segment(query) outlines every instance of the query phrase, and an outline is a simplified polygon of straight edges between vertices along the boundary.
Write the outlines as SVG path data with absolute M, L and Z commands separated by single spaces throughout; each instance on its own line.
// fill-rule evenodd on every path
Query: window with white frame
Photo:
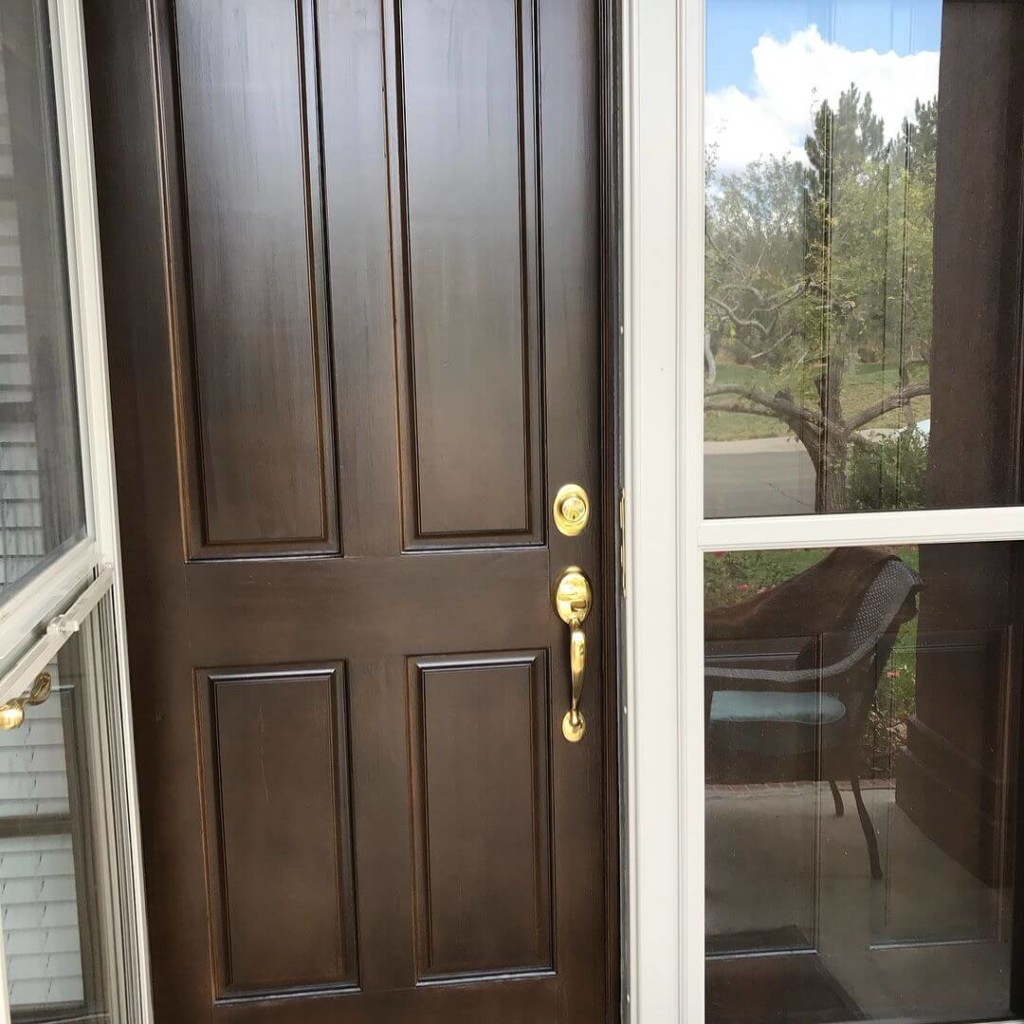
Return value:
M 803 3 L 687 0 L 627 6 L 627 322 L 631 684 L 628 692 L 632 946 L 630 1005 L 635 1020 L 800 1022 L 1020 1020 L 1024 1015 L 1021 782 L 1024 688 L 1024 478 L 1022 474 L 1022 161 L 1024 5 L 940 1 Z
M 148 997 L 130 724 L 125 683 L 125 659 L 89 119 L 79 0 L 0 0 L 0 916 L 2 927 L 0 1021 L 127 1021 L 148 1019 Z

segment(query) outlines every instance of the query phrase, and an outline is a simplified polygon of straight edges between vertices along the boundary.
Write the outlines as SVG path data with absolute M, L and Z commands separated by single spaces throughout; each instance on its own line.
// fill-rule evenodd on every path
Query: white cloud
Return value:
M 803 159 L 803 142 L 810 128 L 814 112 L 825 98 L 834 106 L 843 90 L 853 81 L 863 93 L 871 92 L 875 112 L 884 119 L 887 135 L 893 134 L 905 116 L 912 114 L 915 99 L 928 100 L 937 95 L 939 52 L 923 51 L 905 56 L 868 49 L 855 51 L 823 39 L 817 27 L 813 25 L 782 42 L 764 34 L 753 49 L 754 79 L 750 94 L 733 85 L 707 95 L 705 141 L 718 144 L 718 171 L 737 171 L 753 160 L 769 155 Z

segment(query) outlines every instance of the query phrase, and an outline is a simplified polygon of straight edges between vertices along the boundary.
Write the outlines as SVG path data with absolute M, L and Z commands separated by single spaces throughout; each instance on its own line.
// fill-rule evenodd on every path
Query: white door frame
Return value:
M 627 994 L 630 1022 L 648 1024 L 701 1020 L 704 1000 L 703 931 L 704 880 L 702 687 L 686 689 L 687 664 L 702 658 L 702 587 L 696 527 L 702 504 L 702 461 L 683 447 L 700 449 L 702 435 L 684 431 L 682 413 L 691 394 L 702 386 L 679 357 L 684 336 L 703 331 L 703 159 L 699 125 L 703 98 L 703 0 L 623 0 L 623 146 L 625 402 L 627 645 L 626 713 L 629 971 Z M 697 472 L 684 473 L 684 462 Z
M 627 1005 L 630 1024 L 697 1024 L 704 1019 L 704 919 L 703 552 L 725 550 L 1024 540 L 1024 507 L 703 520 L 704 0 L 623 0 L 623 144 L 626 536 L 627 566 L 625 741 L 627 856 Z

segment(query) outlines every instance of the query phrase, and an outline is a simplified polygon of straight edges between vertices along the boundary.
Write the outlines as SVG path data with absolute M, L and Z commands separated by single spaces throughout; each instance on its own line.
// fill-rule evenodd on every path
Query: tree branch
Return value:
M 776 351 L 794 336 L 796 331 L 793 329 L 786 332 L 760 352 L 754 353 L 749 356 L 748 362 L 752 364 L 762 361 Z
M 792 401 L 781 395 L 771 396 L 755 388 L 736 385 L 718 385 L 706 390 L 705 398 L 721 395 L 734 395 L 773 411 L 788 422 L 794 420 L 812 424 L 816 427 L 820 427 L 821 419 L 819 414 L 809 409 L 795 405 Z
M 767 337 L 771 330 L 755 318 L 748 318 L 740 316 L 736 307 L 732 307 L 717 297 L 709 295 L 707 300 L 737 327 L 754 329 L 763 337 Z
M 776 312 L 798 299 L 808 290 L 809 284 L 807 280 L 801 280 L 795 284 L 766 297 L 763 291 L 747 283 L 721 282 L 718 286 L 722 291 L 731 292 L 743 292 L 753 296 L 758 304 L 758 308 L 753 312 L 757 313 L 770 314 Z
M 913 398 L 930 394 L 930 383 L 920 382 L 908 386 L 876 403 L 854 416 L 850 417 L 846 424 L 846 429 L 851 432 L 860 428 L 883 415 L 889 411 L 904 406 Z
M 774 419 L 787 422 L 780 414 L 766 409 L 730 403 L 717 403 L 705 402 L 705 411 L 710 412 L 738 413 Z
M 734 269 L 740 272 L 744 269 L 739 261 L 731 250 L 724 250 L 718 245 L 713 232 L 709 227 L 705 232 L 706 241 L 715 254 Z
M 828 309 L 843 318 L 850 316 L 855 309 L 857 304 L 854 299 L 842 299 L 835 297 L 830 286 L 813 280 L 807 283 L 807 290 L 820 296 Z
M 870 452 L 875 449 L 877 442 L 868 439 L 858 434 L 851 434 L 848 439 L 851 446 L 856 447 L 866 452 Z

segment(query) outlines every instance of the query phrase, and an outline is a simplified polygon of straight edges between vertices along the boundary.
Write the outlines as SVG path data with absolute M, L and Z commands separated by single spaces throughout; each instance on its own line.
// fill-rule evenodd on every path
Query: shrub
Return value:
M 928 437 L 916 429 L 910 428 L 876 441 L 862 441 L 852 447 L 849 462 L 849 496 L 851 509 L 869 511 L 922 508 L 924 504 L 924 483 L 928 454 Z

